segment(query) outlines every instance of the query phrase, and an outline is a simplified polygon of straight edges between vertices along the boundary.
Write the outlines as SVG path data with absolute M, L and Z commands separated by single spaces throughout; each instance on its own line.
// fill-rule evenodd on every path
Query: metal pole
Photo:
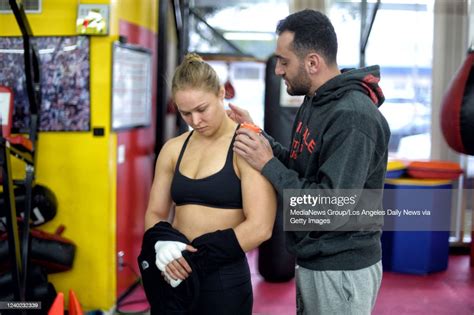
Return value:
M 362 0 L 360 4 L 361 25 L 360 28 L 360 53 L 359 66 L 360 68 L 365 67 L 365 49 L 363 48 L 364 44 L 363 44 L 365 40 L 364 37 L 366 27 L 367 13 L 367 0 Z
M 167 51 L 166 47 L 167 43 L 167 17 L 169 0 L 160 0 L 158 8 L 158 21 L 157 66 L 157 83 L 156 87 L 157 91 L 156 108 L 157 108 L 156 115 L 156 125 L 155 136 L 156 134 L 155 151 L 157 156 L 164 143 L 165 119 L 166 115 L 167 101 L 166 74 L 167 64 Z
M 25 301 L 25 288 L 22 282 L 22 275 L 24 271 L 22 267 L 22 260 L 20 252 L 20 243 L 17 220 L 15 199 L 13 189 L 13 183 L 11 175 L 10 148 L 9 149 L 10 144 L 1 136 L 0 153 L 0 163 L 2 171 L 4 204 L 7 208 L 6 215 L 6 221 L 10 262 L 12 266 L 12 276 L 14 284 L 13 293 L 16 301 Z

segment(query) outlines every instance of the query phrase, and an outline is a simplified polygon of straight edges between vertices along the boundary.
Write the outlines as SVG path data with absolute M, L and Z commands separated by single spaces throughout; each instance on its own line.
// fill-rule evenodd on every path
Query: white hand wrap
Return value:
M 164 272 L 167 265 L 174 260 L 182 257 L 182 251 L 186 249 L 186 244 L 181 242 L 173 241 L 157 241 L 155 244 L 156 262 L 155 260 L 156 265 L 159 270 Z
M 174 280 L 174 278 L 173 280 L 165 270 L 164 273 L 164 274 L 168 281 L 171 287 L 172 286 L 174 288 L 178 286 L 183 280 L 179 279 Z

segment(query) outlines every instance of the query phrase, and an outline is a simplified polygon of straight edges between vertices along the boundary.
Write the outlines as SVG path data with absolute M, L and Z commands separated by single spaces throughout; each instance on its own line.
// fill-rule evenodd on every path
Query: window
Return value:
M 261 62 L 247 62 L 235 61 L 231 62 L 219 61 L 209 61 L 209 63 L 216 71 L 223 84 L 227 80 L 229 80 L 235 89 L 235 97 L 228 101 L 241 107 L 248 110 L 253 120 L 258 126 L 263 127 L 264 125 L 264 104 L 265 82 L 265 64 Z
M 383 0 L 377 13 L 367 47 L 366 54 L 366 65 L 378 64 L 381 68 L 381 80 L 380 84 L 387 99 L 380 109 L 390 125 L 392 135 L 389 145 L 389 152 L 392 157 L 410 159 L 430 159 L 431 101 L 431 72 L 433 37 L 433 10 L 434 0 L 405 1 L 401 0 Z M 339 39 L 339 57 L 338 62 L 341 67 L 356 67 L 359 63 L 360 31 L 360 2 L 335 1 L 330 9 L 329 15 L 334 24 Z M 370 17 L 374 5 L 374 1 L 368 3 L 368 17 Z

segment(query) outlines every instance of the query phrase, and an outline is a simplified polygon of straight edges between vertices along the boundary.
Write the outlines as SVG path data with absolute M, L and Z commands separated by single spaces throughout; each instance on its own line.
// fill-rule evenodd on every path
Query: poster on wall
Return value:
M 41 85 L 41 106 L 39 110 L 39 131 L 90 131 L 90 51 L 89 38 L 85 36 L 71 36 L 69 37 L 35 37 L 31 39 L 31 43 L 35 47 L 39 57 Z M 13 125 L 13 132 L 27 132 L 29 124 L 29 104 L 26 86 L 23 51 L 23 41 L 21 37 L 0 37 L 0 83 L 13 89 L 14 104 Z
M 114 43 L 113 53 L 112 98 L 112 130 L 118 130 L 130 128 L 147 126 L 151 124 L 152 109 L 151 105 L 152 95 L 152 56 L 150 51 L 144 48 L 120 43 Z
M 109 5 L 93 4 L 78 4 L 78 10 L 76 24 L 76 31 L 78 34 L 97 35 L 107 35 L 109 26 Z

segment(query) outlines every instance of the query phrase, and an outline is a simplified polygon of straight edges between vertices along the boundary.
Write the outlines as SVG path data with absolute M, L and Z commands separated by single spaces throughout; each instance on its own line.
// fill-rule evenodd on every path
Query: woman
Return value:
M 146 231 L 142 251 L 149 250 L 155 240 L 156 262 L 164 277 L 175 289 L 168 285 L 152 296 L 147 292 L 148 299 L 168 300 L 171 294 L 181 302 L 178 292 L 187 286 L 189 294 L 190 277 L 198 278 L 198 291 L 194 278 L 193 305 L 188 310 L 190 314 L 251 314 L 253 300 L 249 269 L 244 253 L 255 248 L 270 237 L 275 217 L 276 197 L 271 184 L 242 159 L 233 153 L 232 147 L 238 125 L 227 116 L 223 104 L 225 91 L 215 71 L 196 54 L 189 54 L 175 72 L 172 83 L 172 95 L 181 116 L 193 130 L 170 140 L 163 146 L 156 163 L 155 175 L 145 219 Z M 172 226 L 164 222 L 170 218 L 170 207 L 176 204 Z M 149 265 L 141 259 L 141 270 Z M 158 234 L 157 238 L 149 237 L 153 230 Z M 155 308 L 163 306 L 157 302 Z M 160 310 L 166 312 L 166 306 Z M 160 298 L 167 293 L 166 298 Z

